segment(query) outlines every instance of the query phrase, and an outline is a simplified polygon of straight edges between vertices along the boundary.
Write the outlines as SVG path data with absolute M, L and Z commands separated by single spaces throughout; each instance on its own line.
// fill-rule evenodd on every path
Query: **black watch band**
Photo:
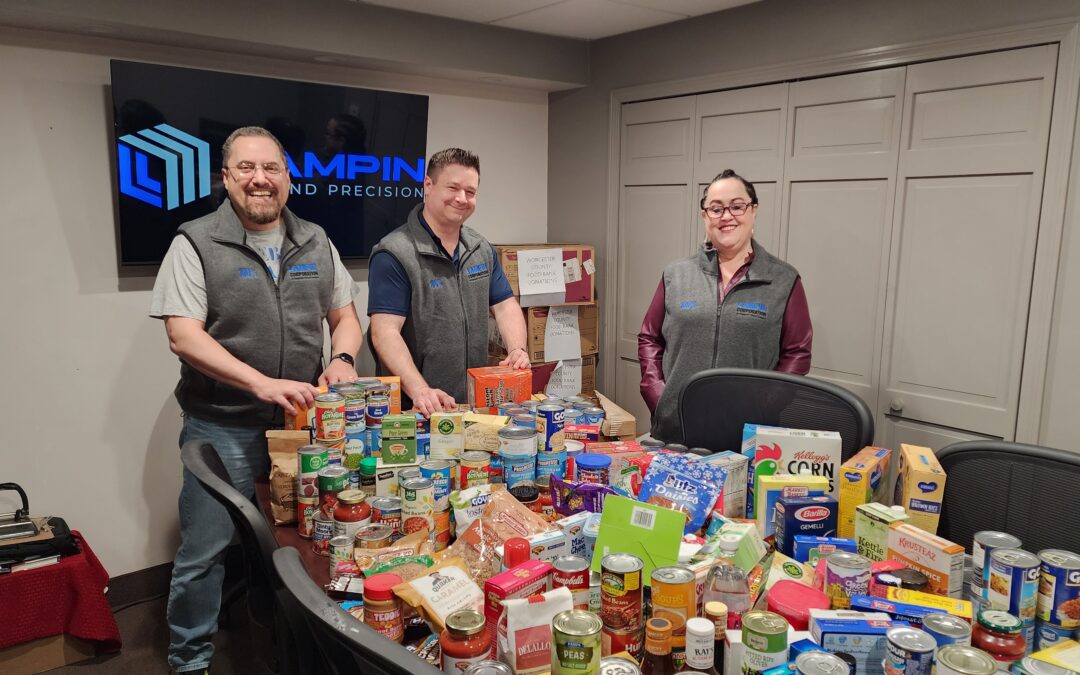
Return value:
M 355 366 L 355 362 L 353 356 L 347 353 L 341 352 L 343 353 L 334 354 L 329 361 L 333 361 L 335 359 L 340 359 L 346 363 L 351 366 Z

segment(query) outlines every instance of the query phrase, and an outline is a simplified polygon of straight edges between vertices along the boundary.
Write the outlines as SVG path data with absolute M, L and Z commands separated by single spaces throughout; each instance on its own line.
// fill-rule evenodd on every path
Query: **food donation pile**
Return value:
M 394 377 L 332 386 L 307 413 L 290 422 L 295 429 L 310 424 L 313 440 L 275 463 L 272 486 L 294 481 L 296 527 L 329 562 L 331 595 L 368 626 L 449 673 L 528 675 L 533 673 L 631 675 L 658 673 L 852 675 L 989 675 L 998 671 L 1045 675 L 1065 675 L 1080 657 L 1080 554 L 1060 550 L 1024 551 L 1022 539 L 1007 532 L 978 532 L 969 559 L 962 545 L 935 536 L 946 476 L 930 449 L 903 444 L 897 451 L 869 446 L 842 463 L 838 433 L 745 425 L 743 448 L 703 456 L 682 446 L 605 438 L 607 411 L 585 396 L 556 399 L 530 395 L 529 371 L 470 369 L 470 409 L 423 416 L 401 411 Z

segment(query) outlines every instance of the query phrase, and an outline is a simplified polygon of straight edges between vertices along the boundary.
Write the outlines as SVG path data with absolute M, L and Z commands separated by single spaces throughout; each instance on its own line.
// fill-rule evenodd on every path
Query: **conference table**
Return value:
M 293 547 L 297 549 L 309 575 L 316 584 L 324 589 L 330 582 L 329 568 L 329 558 L 315 553 L 312 548 L 312 540 L 301 537 L 298 533 L 296 524 L 275 526 L 270 504 L 270 487 L 268 478 L 263 478 L 256 481 L 256 497 L 257 505 L 270 526 L 278 546 L 283 547 Z

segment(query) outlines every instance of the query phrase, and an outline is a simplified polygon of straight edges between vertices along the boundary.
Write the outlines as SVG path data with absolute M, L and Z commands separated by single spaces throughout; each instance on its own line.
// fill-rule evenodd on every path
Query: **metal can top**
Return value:
M 953 644 L 941 647 L 935 657 L 937 662 L 952 672 L 968 675 L 991 675 L 997 671 L 998 667 L 997 661 L 983 650 L 965 645 Z
M 787 620 L 782 616 L 776 613 L 764 610 L 756 610 L 745 613 L 742 620 L 744 633 L 748 631 L 763 635 L 777 635 L 781 634 L 786 637 L 789 624 Z
M 1038 557 L 1044 564 L 1065 569 L 1080 569 L 1080 555 L 1072 552 L 1058 549 L 1047 549 L 1039 552 Z
M 339 502 L 349 505 L 359 504 L 365 501 L 367 495 L 363 491 L 355 489 L 350 489 L 339 492 L 337 497 Z
M 411 479 L 423 477 L 419 468 L 411 467 L 411 468 L 399 470 L 397 476 L 400 485 Z
M 641 670 L 637 663 L 618 656 L 610 656 L 601 658 L 599 675 L 641 675 Z
M 656 568 L 652 571 L 651 578 L 654 583 L 658 582 L 669 584 L 680 584 L 692 582 L 696 579 L 695 575 L 690 569 L 680 566 L 665 566 Z
M 604 415 L 605 413 L 604 409 L 596 406 L 592 406 L 584 409 L 583 412 L 587 415 L 591 416 L 600 415 Z
M 975 533 L 973 538 L 975 542 L 983 546 L 989 546 L 993 548 L 1020 548 L 1022 544 L 1020 539 L 1008 533 L 997 531 L 983 530 Z
M 372 540 L 380 540 L 392 536 L 395 530 L 391 526 L 384 523 L 371 523 L 361 527 L 356 532 L 355 539 L 367 541 Z
M 920 629 L 904 626 L 897 626 L 886 630 L 886 637 L 890 642 L 907 651 L 917 653 L 930 652 L 937 648 L 937 643 L 931 635 Z
M 1021 662 L 1024 671 L 1031 675 L 1071 675 L 1072 671 L 1056 665 L 1027 656 Z M 983 675 L 980 671 L 979 675 Z
M 629 573 L 642 570 L 644 566 L 642 559 L 632 554 L 626 553 L 612 553 L 603 556 L 601 560 L 602 569 L 607 572 L 620 573 Z
M 560 412 L 565 410 L 564 405 L 550 404 L 544 404 L 537 406 L 537 412 Z
M 577 455 L 584 452 L 584 443 L 575 439 L 566 439 L 564 442 L 564 451 L 570 456 Z
M 960 618 L 949 614 L 941 613 L 934 613 L 923 616 L 923 622 L 924 630 L 940 635 L 951 638 L 962 638 L 971 635 L 971 626 L 967 622 Z
M 434 485 L 433 481 L 427 478 L 419 477 L 415 477 L 406 479 L 400 486 L 401 488 L 407 490 L 418 490 L 433 489 Z
M 564 419 L 569 421 L 570 420 L 575 420 L 575 421 L 583 415 L 583 411 L 575 408 L 567 408 L 564 412 Z M 574 422 L 567 422 L 570 423 L 576 423 Z
M 341 382 L 328 385 L 330 391 L 340 394 L 347 399 L 352 398 L 362 398 L 364 395 L 364 389 L 354 383 Z
M 511 423 L 517 426 L 526 426 L 531 427 L 535 424 L 536 418 L 534 414 L 526 411 L 526 412 L 513 415 L 512 418 Z
M 474 450 L 469 450 L 461 454 L 461 462 L 482 463 L 487 463 L 490 459 L 490 454 L 484 451 Z
M 603 624 L 598 615 L 590 611 L 577 609 L 563 611 L 555 615 L 552 624 L 553 630 L 571 636 L 587 636 L 599 633 Z
M 338 393 L 330 391 L 324 394 L 319 394 L 315 396 L 315 400 L 316 404 L 322 403 L 326 404 L 333 403 L 339 403 L 344 401 L 345 397 Z
M 830 568 L 836 567 L 837 568 L 856 569 L 857 570 L 870 568 L 870 561 L 865 557 L 858 554 L 844 551 L 836 551 L 827 556 L 827 566 Z
M 848 664 L 832 653 L 817 651 L 799 653 L 795 660 L 796 671 L 801 675 L 848 675 L 849 671 Z
M 297 450 L 298 454 L 307 455 L 318 455 L 328 453 L 328 449 L 324 446 L 314 444 L 302 446 Z
M 386 512 L 397 511 L 401 509 L 401 502 L 400 497 L 390 496 L 383 496 L 375 498 L 371 502 L 372 508 L 381 512 Z
M 498 436 L 509 440 L 517 440 L 534 438 L 536 434 L 536 430 L 530 427 L 522 426 L 504 426 L 499 429 Z
M 584 571 L 589 569 L 589 562 L 580 556 L 570 555 L 563 555 L 555 558 L 552 564 L 555 570 L 567 573 Z
M 379 387 L 373 387 L 366 390 L 369 405 L 389 405 L 389 399 L 388 392 L 383 392 Z
M 426 471 L 440 471 L 445 470 L 449 471 L 452 467 L 452 462 L 445 460 L 429 460 L 420 464 L 420 469 Z
M 514 675 L 514 671 L 506 664 L 500 661 L 492 660 L 485 660 L 471 665 L 464 671 L 463 675 Z
M 320 468 L 318 472 L 318 476 L 323 477 L 337 477 L 349 472 L 347 467 L 338 464 L 336 465 L 330 465 Z
M 1039 557 L 1027 551 L 1020 549 L 1009 549 L 999 548 L 993 550 L 990 555 L 991 559 L 1010 566 L 1024 568 L 1038 567 L 1040 563 Z
M 477 634 L 483 632 L 486 628 L 485 616 L 473 609 L 460 609 L 448 615 L 445 624 L 446 628 L 452 635 L 464 637 Z
M 332 548 L 353 548 L 353 539 L 346 535 L 333 536 L 329 541 L 329 546 Z

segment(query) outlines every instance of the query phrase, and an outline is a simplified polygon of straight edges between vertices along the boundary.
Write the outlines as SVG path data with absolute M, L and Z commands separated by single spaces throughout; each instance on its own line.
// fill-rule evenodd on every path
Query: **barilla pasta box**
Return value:
M 820 496 L 828 491 L 829 480 L 825 477 L 806 474 L 792 475 L 786 474 L 758 476 L 755 494 L 755 523 L 765 538 L 772 536 L 775 530 L 774 519 L 775 506 L 781 495 L 798 496 Z
M 748 489 L 752 494 L 754 517 L 758 517 L 756 510 L 759 503 L 756 493 L 761 477 L 782 474 L 799 474 L 804 473 L 825 478 L 827 482 L 826 493 L 838 499 L 839 491 L 836 480 L 841 462 L 842 447 L 840 435 L 836 432 L 756 426 L 751 436 L 747 437 L 747 431 L 744 426 L 743 454 L 749 456 Z
M 884 503 L 888 500 L 889 472 L 893 452 L 886 448 L 868 446 L 864 448 L 841 465 L 839 481 L 839 502 L 838 537 L 854 537 L 855 510 L 858 505 L 875 502 Z
M 932 594 L 960 598 L 962 594 L 963 584 L 964 547 L 927 532 L 909 523 L 894 523 L 889 531 L 888 558 L 898 561 L 926 575 L 929 581 L 927 590 Z
M 854 538 L 844 538 L 797 535 L 793 538 L 792 557 L 797 561 L 814 567 L 819 559 L 826 557 L 836 551 L 842 551 L 857 553 L 857 544 Z
M 487 366 L 489 367 L 468 368 L 467 373 L 467 392 L 469 407 L 475 411 L 493 414 L 498 413 L 498 405 L 504 403 L 516 403 L 529 399 L 532 393 L 532 371 L 528 369 L 518 370 L 505 366 Z
M 723 468 L 727 474 L 722 493 L 724 515 L 733 518 L 742 518 L 747 512 L 747 477 L 749 460 L 747 456 L 735 451 L 728 450 L 711 455 L 703 459 L 705 463 Z
M 902 444 L 900 448 L 896 483 L 893 503 L 904 507 L 910 518 L 912 524 L 932 534 L 936 533 L 942 505 L 946 475 L 931 448 Z
M 787 556 L 792 556 L 795 535 L 804 535 L 828 537 L 836 534 L 838 504 L 836 499 L 827 495 L 813 496 L 786 496 L 782 494 L 776 503 L 774 517 L 775 541 L 776 549 Z
M 462 412 L 433 412 L 430 418 L 430 428 L 429 453 L 430 459 L 451 460 L 458 460 L 464 450 L 465 438 L 465 431 Z
M 506 599 L 523 598 L 547 592 L 552 588 L 553 567 L 549 562 L 529 559 L 508 570 L 490 578 L 484 584 L 484 611 L 487 629 L 492 636 L 491 657 L 495 659 L 497 627 L 503 610 L 502 603 Z
M 855 538 L 858 548 L 858 553 L 874 562 L 882 561 L 888 558 L 889 534 L 889 529 L 893 523 L 905 522 L 909 519 L 902 509 L 887 506 L 875 502 L 856 506 L 855 520 Z

